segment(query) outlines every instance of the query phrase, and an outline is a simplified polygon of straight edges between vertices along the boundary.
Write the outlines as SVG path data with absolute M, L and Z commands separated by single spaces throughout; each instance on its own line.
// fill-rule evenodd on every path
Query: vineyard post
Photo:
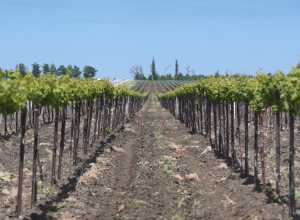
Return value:
M 61 131 L 60 149 L 59 156 L 58 173 L 58 180 L 62 179 L 61 178 L 62 161 L 64 146 L 65 133 L 66 117 L 66 110 L 67 106 L 65 105 L 64 104 L 62 114 Z
M 105 137 L 106 132 L 107 116 L 108 115 L 107 102 L 109 101 L 105 100 L 103 118 L 102 128 L 102 132 L 101 139 L 103 140 Z
M 4 131 L 4 135 L 9 135 L 7 128 L 7 117 L 5 114 L 4 119 L 4 127 L 5 127 Z
M 37 186 L 36 174 L 37 168 L 37 154 L 38 142 L 39 136 L 38 138 L 39 132 L 38 134 L 39 126 L 39 120 L 40 112 L 39 110 L 40 106 L 38 102 L 36 102 L 35 105 L 35 110 L 34 108 L 35 113 L 34 116 L 35 118 L 34 123 L 35 121 L 34 127 L 35 125 L 34 134 L 34 141 L 33 160 L 33 168 L 32 181 L 32 185 L 31 204 L 31 208 L 33 208 L 34 207 L 36 202 Z
M 94 128 L 92 141 L 91 146 L 95 143 L 96 139 L 97 127 L 99 115 L 99 98 L 96 99 L 96 105 L 95 103 L 96 107 L 96 111 L 95 115 Z
M 107 133 L 108 133 L 111 127 L 111 112 L 112 104 L 113 100 L 111 100 L 109 101 L 109 105 L 108 112 L 109 110 L 108 115 L 108 122 L 107 126 L 108 130 L 107 128 Z
M 208 102 L 209 100 L 209 104 L 208 108 L 209 106 L 208 111 L 209 109 L 208 116 L 208 123 L 209 121 L 208 125 L 208 130 L 209 128 L 208 133 L 209 131 L 208 135 L 209 133 L 210 146 L 212 142 L 211 135 L 211 101 L 209 98 Z
M 55 175 L 56 171 L 55 173 L 56 167 L 56 153 L 58 141 L 58 131 L 59 115 L 59 108 L 55 108 L 55 120 L 54 139 L 53 152 L 52 163 L 52 172 L 51 185 L 52 187 L 55 183 Z
M 249 175 L 249 171 L 248 154 L 248 100 L 246 100 L 245 105 L 244 113 L 245 119 L 244 121 L 245 125 L 245 175 L 247 176 Z
M 231 145 L 232 161 L 232 165 L 234 165 L 234 160 L 236 157 L 236 152 L 234 148 L 234 103 L 232 99 L 231 102 Z
M 261 121 L 262 137 L 262 156 L 263 162 L 262 160 L 263 172 L 263 181 L 264 191 L 265 197 L 266 195 L 266 186 L 265 171 L 265 154 L 264 139 L 264 113 L 265 109 L 262 108 L 262 111 L 261 116 L 262 114 Z
M 70 172 L 70 162 L 71 158 L 72 146 L 73 139 L 74 125 L 74 104 L 72 100 L 71 102 L 71 126 L 70 141 L 69 148 L 68 163 L 67 161 L 68 165 L 68 172 Z
M 21 125 L 20 144 L 20 151 L 19 170 L 19 181 L 18 186 L 17 205 L 16 209 L 17 217 L 18 218 L 20 216 L 22 204 L 22 194 L 23 176 L 24 158 L 24 151 L 25 141 L 26 123 L 26 118 L 27 110 L 25 106 L 22 110 L 21 108 Z
M 199 128 L 202 133 L 203 131 L 203 127 L 202 120 L 203 122 L 202 113 L 202 98 L 200 93 L 199 100 L 199 106 L 200 110 L 199 108 L 200 114 L 200 120 L 199 118 L 200 122 L 200 128 Z
M 105 99 L 104 95 L 101 95 L 100 101 L 99 105 L 100 104 L 99 112 L 98 121 L 98 129 L 97 140 L 100 140 L 101 130 L 101 122 L 103 123 L 102 117 L 102 113 L 104 108 L 103 109 L 104 101 L 104 97 Z
M 221 155 L 222 151 L 223 144 L 222 137 L 222 130 L 221 115 L 221 101 L 219 101 L 218 104 L 218 110 L 219 126 L 219 152 Z
M 15 123 L 16 121 L 15 125 L 16 133 L 18 132 L 18 110 L 15 114 Z
M 34 126 L 35 122 L 35 116 L 34 118 L 35 110 L 34 112 L 35 106 L 33 100 L 32 103 L 32 118 L 33 122 L 32 123 L 32 128 Z
M 227 146 L 225 146 L 226 131 L 225 120 L 225 107 L 223 99 L 222 101 L 222 109 L 223 121 L 222 119 L 223 123 L 223 136 L 224 140 L 223 145 L 223 155 L 225 159 L 227 155 L 226 149 L 227 151 Z
M 227 158 L 229 159 L 230 152 L 229 147 L 229 103 L 227 100 L 226 105 L 226 149 L 227 147 L 226 154 L 227 154 L 226 157 Z
M 290 216 L 294 217 L 296 216 L 295 199 L 294 177 L 294 155 L 295 151 L 294 146 L 294 116 L 292 111 L 290 108 L 289 112 L 289 116 L 290 134 L 290 140 L 289 159 L 289 212 Z
M 92 119 L 93 113 L 94 99 L 91 99 L 90 102 L 90 104 L 88 116 L 88 128 L 86 142 L 87 142 L 86 147 L 89 147 L 90 136 L 91 130 Z
M 85 155 L 87 152 L 87 140 L 88 128 L 88 124 L 90 109 L 90 100 L 84 103 L 87 103 L 85 104 L 86 108 L 84 115 L 84 119 L 83 134 L 83 151 Z
M 280 193 L 280 185 L 279 185 L 281 177 L 280 172 L 280 153 L 281 155 L 280 148 L 280 113 L 277 109 L 276 116 L 276 170 L 275 174 L 276 178 L 276 194 L 279 195 Z M 278 96 L 277 99 L 279 98 Z
M 254 135 L 254 183 L 257 184 L 259 183 L 258 178 L 258 114 L 255 113 L 254 115 L 255 119 L 254 126 L 255 126 Z
M 78 121 L 79 107 L 79 103 L 77 102 L 75 102 L 75 115 L 74 132 L 74 140 L 73 157 L 73 164 L 77 163 L 76 162 L 77 155 L 78 143 L 78 132 L 77 132 L 79 125 Z
M 237 107 L 236 111 L 237 115 L 237 124 L 238 122 L 237 127 L 238 143 L 239 149 L 240 161 L 241 167 L 243 163 L 242 160 L 242 150 L 240 136 L 240 126 L 241 122 L 240 118 L 241 120 L 240 115 L 240 104 L 241 103 L 237 102 Z
M 217 111 L 216 107 L 217 109 L 217 103 L 216 105 L 217 101 L 215 99 L 213 102 L 213 110 L 214 124 L 214 128 L 215 144 L 214 148 L 217 148 L 217 139 L 218 141 L 217 134 Z

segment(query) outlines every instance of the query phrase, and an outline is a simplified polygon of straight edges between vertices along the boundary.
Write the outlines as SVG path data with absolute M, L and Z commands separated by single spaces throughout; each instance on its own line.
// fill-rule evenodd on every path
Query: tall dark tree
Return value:
M 90 66 L 85 66 L 83 71 L 83 75 L 85 78 L 94 77 L 95 77 L 96 73 L 97 71 L 99 71 L 94 68 Z
M 37 78 L 40 76 L 41 72 L 39 64 L 37 64 L 36 62 L 32 64 L 32 74 Z
M 56 75 L 57 74 L 57 70 L 55 65 L 52 63 L 50 66 L 50 70 L 49 70 L 51 73 Z
M 151 67 L 151 72 L 153 81 L 154 80 L 158 80 L 159 78 L 159 76 L 157 72 L 155 67 L 155 63 L 154 56 L 153 57 Z
M 175 73 L 174 78 L 177 79 L 178 77 L 178 73 L 179 71 L 178 62 L 176 58 L 175 65 Z
M 22 63 L 19 64 L 15 67 L 18 68 L 18 69 L 20 73 L 23 77 L 27 74 L 26 70 L 26 66 Z
M 45 73 L 50 72 L 50 69 L 49 64 L 44 63 L 43 67 L 42 65 L 43 70 L 43 74 L 47 74 Z
M 71 77 L 73 78 L 80 77 L 80 76 L 82 72 L 81 72 L 79 67 L 75 65 L 74 66 L 72 69 L 72 72 Z
M 64 65 L 60 65 L 59 68 L 58 68 L 56 73 L 58 77 L 59 76 L 66 75 L 67 74 L 67 70 L 65 66 Z

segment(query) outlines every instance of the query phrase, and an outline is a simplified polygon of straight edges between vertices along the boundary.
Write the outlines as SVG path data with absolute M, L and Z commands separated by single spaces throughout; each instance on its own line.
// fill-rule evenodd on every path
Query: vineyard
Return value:
M 50 74 L 35 78 L 29 74 L 23 78 L 17 71 L 0 81 L 0 133 L 1 137 L 0 156 L 0 194 L 3 198 L 0 202 L 1 218 L 8 219 L 20 216 L 24 219 L 221 219 L 298 219 L 300 194 L 299 168 L 300 98 L 300 70 L 298 66 L 286 75 L 279 71 L 273 76 L 259 71 L 256 77 L 236 76 L 213 76 L 197 81 L 138 81 L 129 89 L 123 86 L 114 87 L 108 80 L 74 79 L 64 76 L 59 79 Z

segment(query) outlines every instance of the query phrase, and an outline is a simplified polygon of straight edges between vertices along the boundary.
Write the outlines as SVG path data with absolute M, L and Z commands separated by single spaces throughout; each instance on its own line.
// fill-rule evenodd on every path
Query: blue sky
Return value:
M 198 74 L 208 75 L 214 73 L 217 69 L 221 73 L 227 71 L 232 74 L 238 72 L 253 75 L 260 67 L 267 72 L 273 73 L 278 69 L 288 73 L 292 65 L 296 65 L 300 59 L 300 0 L 254 0 L 250 1 L 232 0 L 213 0 L 209 1 L 195 0 L 153 0 L 149 1 L 135 0 L 117 0 L 105 1 L 97 0 L 73 1 L 55 0 L 0 0 L 0 37 L 1 41 L 0 68 L 9 69 L 22 62 L 31 69 L 31 64 L 35 62 L 40 64 L 53 62 L 56 66 L 69 64 L 79 66 L 82 70 L 85 65 L 93 66 L 98 70 L 97 77 L 116 77 L 133 78 L 129 73 L 130 67 L 137 64 L 143 65 L 145 76 L 150 74 L 150 64 L 154 55 L 157 71 L 162 75 L 167 66 L 171 65 L 167 72 L 174 74 L 175 70 L 175 59 L 179 61 L 179 71 L 185 74 L 187 65 Z

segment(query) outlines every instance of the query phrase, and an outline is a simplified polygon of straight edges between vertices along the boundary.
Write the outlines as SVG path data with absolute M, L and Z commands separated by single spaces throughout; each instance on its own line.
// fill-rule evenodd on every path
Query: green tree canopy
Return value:
M 50 72 L 50 69 L 49 64 L 44 63 L 43 67 L 42 65 L 43 70 L 43 74 L 47 74 L 45 73 Z
M 32 74 L 37 78 L 40 76 L 41 72 L 39 64 L 38 65 L 35 61 L 32 65 Z
M 82 72 L 81 72 L 79 67 L 75 65 L 74 66 L 72 69 L 72 72 L 71 77 L 73 78 L 80 77 L 80 76 Z
M 58 69 L 57 70 L 56 75 L 59 76 L 67 75 L 67 70 L 65 66 L 64 65 L 60 65 Z
M 24 77 L 27 73 L 26 71 L 27 67 L 22 63 L 18 64 L 16 67 L 19 71 L 22 76 Z
M 99 71 L 94 68 L 90 66 L 85 66 L 83 71 L 83 75 L 85 78 L 94 77 L 95 77 L 96 73 L 97 71 Z
M 57 75 L 57 71 L 56 66 L 52 63 L 50 66 L 50 70 L 49 71 L 53 74 Z

